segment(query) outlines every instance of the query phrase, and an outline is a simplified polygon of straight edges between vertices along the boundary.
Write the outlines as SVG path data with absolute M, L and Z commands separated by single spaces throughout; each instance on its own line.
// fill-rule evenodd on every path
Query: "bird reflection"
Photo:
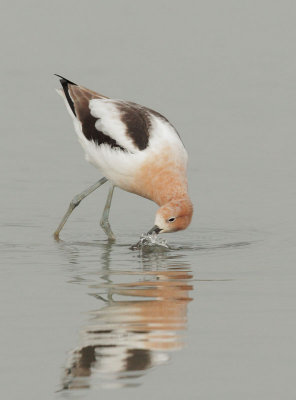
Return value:
M 187 306 L 191 299 L 189 294 L 192 289 L 190 282 L 192 278 L 190 269 L 176 257 L 172 257 L 167 253 L 139 255 L 140 268 L 129 270 L 117 270 L 110 268 L 111 262 L 112 245 L 106 244 L 102 258 L 103 268 L 100 268 L 100 274 L 94 279 L 94 283 L 88 286 L 92 291 L 91 295 L 103 303 L 100 308 L 89 313 L 89 323 L 81 330 L 79 346 L 70 353 L 63 379 L 63 389 L 70 389 L 87 388 L 94 385 L 117 387 L 128 386 L 136 386 L 140 383 L 138 378 L 157 365 L 165 364 L 169 359 L 168 353 L 182 348 L 184 344 L 182 332 L 186 329 L 187 321 Z

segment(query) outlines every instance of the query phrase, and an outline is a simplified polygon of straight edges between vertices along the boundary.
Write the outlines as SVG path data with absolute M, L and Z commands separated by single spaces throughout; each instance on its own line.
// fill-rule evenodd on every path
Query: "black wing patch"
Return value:
M 93 117 L 90 112 L 89 105 L 89 101 L 93 99 L 101 99 L 106 97 L 82 87 L 75 85 L 68 84 L 68 92 L 73 104 L 74 109 L 74 113 L 77 118 L 81 123 L 82 127 L 82 131 L 87 140 L 95 142 L 99 146 L 103 144 L 107 144 L 112 148 L 117 148 L 125 152 L 125 149 L 121 146 L 113 139 L 109 136 L 105 134 L 101 131 L 97 129 L 95 125 L 98 118 Z
M 131 102 L 122 102 L 124 101 L 115 103 L 120 111 L 120 118 L 122 122 L 126 125 L 126 132 L 128 136 L 132 139 L 134 143 L 140 150 L 144 150 L 148 146 L 149 140 L 149 133 L 151 126 L 151 120 L 149 115 L 148 110 L 143 107 Z
M 82 130 L 84 135 L 89 141 L 93 141 L 94 142 L 99 146 L 103 144 L 107 144 L 108 145 L 112 148 L 118 148 L 123 151 L 127 151 L 123 147 L 119 145 L 116 141 L 109 136 L 105 134 L 101 131 L 96 128 L 95 125 L 98 118 L 93 117 L 90 113 L 88 108 L 88 111 L 85 113 L 81 112 L 81 109 L 78 115 L 82 125 Z
M 123 123 L 125 123 L 127 127 L 127 135 L 132 139 L 134 143 L 140 150 L 144 150 L 149 144 L 149 139 L 151 127 L 151 115 L 152 115 L 160 119 L 170 125 L 176 132 L 179 135 L 175 128 L 172 125 L 163 115 L 153 110 L 135 103 L 131 102 L 118 101 L 116 104 L 119 109 L 120 109 L 121 113 L 120 117 Z

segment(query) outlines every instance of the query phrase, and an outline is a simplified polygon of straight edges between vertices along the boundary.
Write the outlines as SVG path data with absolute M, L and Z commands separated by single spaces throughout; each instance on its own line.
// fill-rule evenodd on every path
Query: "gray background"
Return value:
M 10 399 L 105 398 L 238 399 L 291 399 L 295 394 L 295 254 L 295 136 L 295 1 L 253 1 L 90 1 L 80 2 L 1 1 L 1 166 L 1 353 L 1 397 Z M 142 376 L 139 387 L 106 390 L 96 381 L 88 390 L 58 392 L 69 351 L 78 345 L 80 331 L 89 319 L 88 312 L 101 306 L 90 294 L 89 282 L 100 281 L 106 240 L 97 226 L 107 189 L 101 189 L 82 204 L 65 227 L 62 244 L 55 243 L 51 236 L 71 197 L 99 178 L 98 172 L 86 163 L 64 106 L 53 89 L 59 85 L 52 73 L 59 73 L 78 83 L 112 97 L 131 100 L 161 111 L 177 127 L 188 150 L 190 193 L 195 205 L 195 216 L 189 230 L 165 238 L 184 248 L 161 256 L 161 268 L 172 268 L 172 258 L 191 271 L 194 288 L 188 311 L 188 324 L 184 349 L 170 355 L 170 361 Z M 108 261 L 108 269 L 142 272 L 143 260 L 127 248 L 153 223 L 156 206 L 148 201 L 117 190 L 111 214 L 112 228 L 119 238 Z M 154 258 L 148 260 L 148 268 L 155 268 Z

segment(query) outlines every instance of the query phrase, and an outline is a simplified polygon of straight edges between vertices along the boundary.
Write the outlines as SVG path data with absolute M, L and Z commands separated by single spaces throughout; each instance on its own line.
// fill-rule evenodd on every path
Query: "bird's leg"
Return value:
M 109 216 L 112 198 L 114 189 L 114 185 L 111 185 L 106 202 L 102 216 L 100 222 L 100 224 L 102 228 L 108 237 L 109 240 L 115 240 L 115 236 L 112 231 L 110 225 L 109 220 Z
M 69 207 L 62 220 L 54 233 L 54 237 L 55 239 L 59 239 L 59 234 L 74 209 L 79 205 L 81 201 L 95 190 L 105 183 L 108 179 L 104 177 L 99 180 L 99 181 L 92 185 L 82 192 L 73 197 L 73 198 L 70 203 Z

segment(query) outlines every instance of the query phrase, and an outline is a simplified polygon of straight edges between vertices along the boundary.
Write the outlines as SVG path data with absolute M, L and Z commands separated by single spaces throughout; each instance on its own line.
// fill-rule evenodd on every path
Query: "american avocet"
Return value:
M 54 234 L 55 238 L 59 238 L 59 234 L 71 213 L 82 200 L 108 180 L 111 185 L 100 224 L 110 240 L 115 238 L 108 220 L 112 197 L 115 186 L 149 199 L 161 206 L 156 213 L 155 224 L 148 234 L 157 233 L 173 232 L 184 229 L 189 225 L 192 217 L 193 207 L 187 192 L 187 180 L 186 175 L 187 153 L 177 132 L 167 119 L 157 112 L 132 102 L 112 99 L 85 88 L 58 75 L 63 89 L 57 91 L 64 99 L 67 108 L 73 119 L 76 132 L 86 155 L 86 159 L 103 173 L 104 177 L 94 184 L 73 198 L 66 213 Z

